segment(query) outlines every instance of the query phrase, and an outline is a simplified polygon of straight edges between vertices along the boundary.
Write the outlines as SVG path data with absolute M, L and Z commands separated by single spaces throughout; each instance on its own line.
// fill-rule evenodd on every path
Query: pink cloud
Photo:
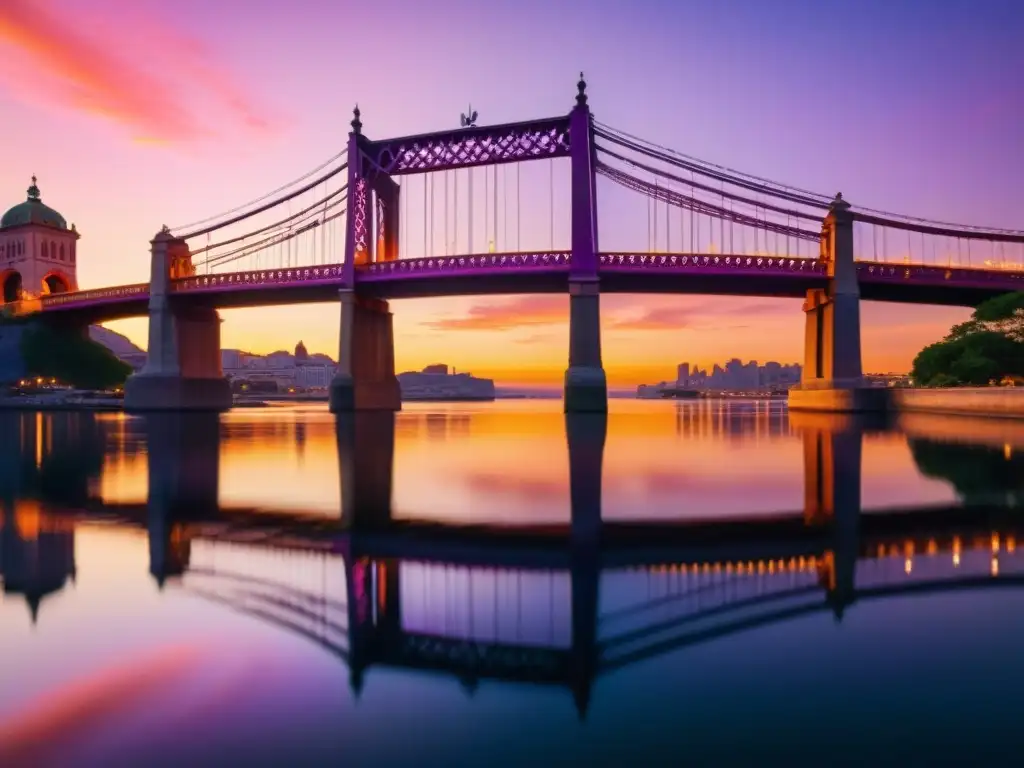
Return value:
M 424 323 L 429 327 L 438 330 L 510 330 L 526 326 L 547 325 L 568 322 L 568 295 L 528 295 L 509 300 L 493 300 L 471 306 L 463 316 L 442 318 Z
M 48 0 L 5 0 L 0 6 L 0 47 L 20 55 L 30 67 L 0 69 L 0 77 L 9 76 L 6 84 L 23 97 L 41 98 L 56 105 L 99 116 L 128 128 L 136 139 L 154 142 L 185 142 L 209 137 L 213 132 L 195 94 L 206 95 L 218 109 L 248 129 L 265 130 L 270 124 L 224 68 L 218 65 L 197 41 L 174 32 L 172 27 L 118 12 L 96 28 L 104 30 L 98 37 L 82 32 L 71 14 L 59 14 Z M 31 72 L 33 82 L 27 85 L 20 78 Z M 145 42 L 145 50 L 129 50 Z M 153 67 L 152 71 L 145 69 L 143 61 Z
M 794 311 L 790 303 L 777 301 L 738 301 L 726 299 L 694 299 L 687 297 L 630 297 L 640 301 L 639 312 L 630 309 L 627 303 L 625 312 L 610 314 L 608 323 L 610 328 L 624 330 L 645 331 L 678 330 L 685 328 L 739 329 L 749 327 L 749 323 L 735 323 L 730 321 L 790 313 Z
M 602 312 L 606 328 L 617 330 L 646 331 L 676 330 L 687 328 L 735 329 L 749 327 L 747 320 L 752 317 L 783 316 L 797 311 L 792 302 L 772 300 L 754 301 L 723 298 L 699 298 L 675 296 L 616 296 L 603 299 Z M 510 299 L 489 300 L 472 305 L 462 316 L 447 317 L 425 323 L 428 327 L 438 330 L 506 330 L 545 325 L 562 325 L 568 322 L 568 297 L 564 295 L 533 295 Z M 530 339 L 539 340 L 544 334 L 534 334 Z

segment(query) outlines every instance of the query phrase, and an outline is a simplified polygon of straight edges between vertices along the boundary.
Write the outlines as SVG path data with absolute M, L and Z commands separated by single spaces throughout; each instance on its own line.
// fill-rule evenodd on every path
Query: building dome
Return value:
M 47 226 L 63 230 L 68 230 L 67 222 L 61 214 L 42 203 L 36 177 L 32 176 L 32 185 L 28 188 L 26 201 L 11 208 L 0 218 L 0 229 L 32 224 Z
M 301 340 L 295 347 L 294 356 L 297 362 L 303 362 L 309 360 L 309 355 L 306 347 Z

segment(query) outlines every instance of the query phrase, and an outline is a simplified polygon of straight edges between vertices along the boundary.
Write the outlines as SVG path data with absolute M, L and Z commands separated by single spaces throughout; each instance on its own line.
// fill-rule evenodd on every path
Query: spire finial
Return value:
M 587 105 L 587 97 L 586 90 L 587 84 L 584 78 L 584 74 L 581 70 L 580 74 L 580 78 L 577 84 L 577 88 L 578 92 L 576 98 L 577 105 L 582 107 Z
M 353 111 L 353 119 L 350 124 L 352 128 L 352 132 L 358 135 L 361 134 L 362 123 L 360 119 L 361 113 L 357 103 Z
M 31 185 L 27 191 L 29 201 L 39 201 L 41 198 L 39 189 L 37 185 L 37 177 L 33 174 L 31 178 Z
M 844 199 L 841 192 L 837 192 L 837 193 L 830 206 L 830 210 L 846 210 L 850 208 L 850 204 Z

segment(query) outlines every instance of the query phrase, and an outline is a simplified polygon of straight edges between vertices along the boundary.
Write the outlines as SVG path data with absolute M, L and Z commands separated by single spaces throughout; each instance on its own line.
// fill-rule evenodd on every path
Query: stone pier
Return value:
M 329 401 L 331 411 L 337 413 L 356 411 L 397 411 L 401 409 L 401 398 L 399 384 L 395 374 L 394 353 L 393 318 L 386 301 L 358 297 L 353 289 L 342 289 L 340 293 L 341 309 L 338 370 L 330 386 Z
M 599 287 L 596 279 L 591 281 L 570 281 L 569 365 L 564 378 L 564 409 L 566 413 L 599 413 L 607 411 L 607 385 L 605 372 L 602 365 L 600 331 Z
M 570 323 L 569 364 L 564 377 L 564 409 L 566 413 L 607 412 L 607 383 L 602 361 L 600 325 L 600 302 L 594 156 L 591 113 L 587 104 L 586 86 L 581 73 L 575 107 L 570 115 L 572 207 L 571 212 L 571 261 L 569 283 L 570 307 Z
M 888 401 L 887 390 L 867 387 L 862 371 L 859 308 L 860 296 L 854 256 L 853 218 L 848 204 L 837 194 L 823 223 L 822 232 L 822 257 L 828 264 L 829 281 L 826 288 L 809 290 L 804 305 L 805 321 L 805 350 L 801 383 L 789 391 L 789 407 L 794 410 L 853 412 L 886 410 Z
M 199 305 L 176 303 L 171 300 L 170 286 L 172 277 L 184 276 L 192 267 L 186 243 L 163 230 L 151 242 L 151 277 L 149 311 L 149 337 L 147 362 L 140 372 L 128 378 L 125 388 L 124 408 L 129 411 L 217 411 L 229 409 L 233 403 L 230 385 L 221 368 L 220 336 L 220 319 L 215 309 Z

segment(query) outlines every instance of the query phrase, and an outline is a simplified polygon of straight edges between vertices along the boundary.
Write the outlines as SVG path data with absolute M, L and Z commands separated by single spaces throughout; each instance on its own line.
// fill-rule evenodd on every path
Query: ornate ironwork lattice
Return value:
M 378 194 L 376 197 L 376 239 L 375 260 L 379 261 L 387 259 L 388 255 L 386 251 L 387 244 L 386 231 L 386 205 L 382 196 Z
M 46 295 L 40 298 L 44 309 L 106 301 L 113 303 L 122 300 L 126 300 L 149 296 L 149 283 L 142 283 L 87 290 Z
M 395 277 L 465 273 L 475 273 L 497 270 L 519 271 L 528 270 L 567 269 L 570 263 L 570 253 L 561 252 L 543 252 L 488 254 L 410 259 L 405 259 L 373 264 L 358 268 L 357 273 L 360 278 Z
M 562 117 L 540 121 L 474 128 L 381 141 L 368 144 L 363 153 L 371 165 L 385 173 L 395 175 L 549 158 L 569 156 L 570 147 L 569 118 Z
M 354 219 L 354 251 L 356 263 L 363 263 L 367 258 L 368 230 L 368 202 L 367 198 L 369 193 L 367 181 L 364 177 L 357 180 L 353 203 L 354 207 L 353 213 Z
M 177 292 L 184 291 L 227 290 L 235 288 L 272 287 L 300 283 L 336 282 L 342 278 L 342 265 L 325 265 L 321 266 L 283 269 L 257 270 L 196 276 L 172 282 L 172 290 Z
M 708 255 L 636 253 L 606 253 L 599 256 L 599 267 L 656 268 L 673 268 L 699 271 L 705 268 L 713 270 L 725 269 L 798 272 L 822 274 L 826 273 L 825 264 L 815 259 L 795 258 Z

